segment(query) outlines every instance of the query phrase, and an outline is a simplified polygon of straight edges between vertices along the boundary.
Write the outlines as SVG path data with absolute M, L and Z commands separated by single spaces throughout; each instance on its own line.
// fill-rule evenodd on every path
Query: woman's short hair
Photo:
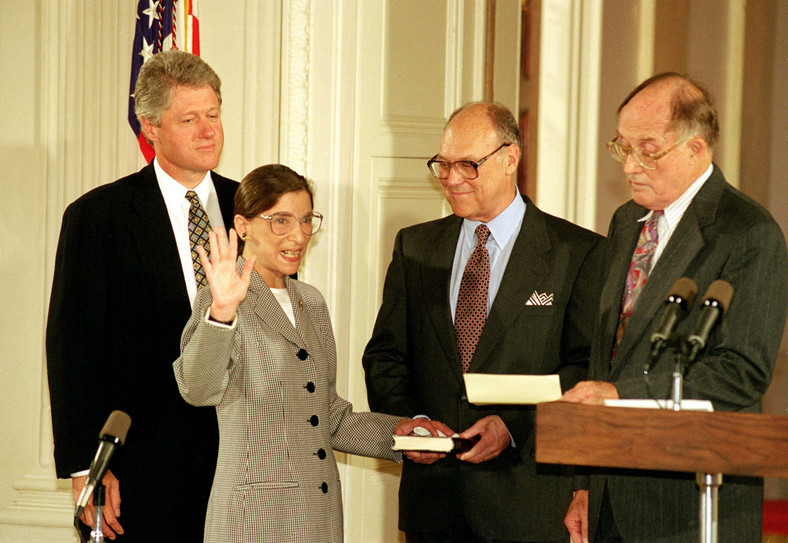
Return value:
M 314 194 L 312 183 L 306 178 L 285 165 L 277 164 L 270 164 L 256 168 L 247 174 L 241 182 L 234 199 L 235 206 L 234 214 L 250 219 L 273 207 L 284 194 L 303 190 L 307 192 L 310 198 L 310 203 L 314 205 Z

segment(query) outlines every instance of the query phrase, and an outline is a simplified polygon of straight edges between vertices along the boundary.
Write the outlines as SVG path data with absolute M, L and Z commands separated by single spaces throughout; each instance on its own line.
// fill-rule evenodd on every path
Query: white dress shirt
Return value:
M 157 159 L 154 159 L 154 166 L 159 187 L 163 196 L 175 237 L 176 242 L 190 304 L 193 304 L 197 289 L 190 246 L 188 226 L 189 222 L 188 216 L 190 205 L 189 201 L 185 198 L 188 189 L 166 173 L 160 166 Z M 224 229 L 224 223 L 216 191 L 209 171 L 199 185 L 193 189 L 197 194 L 204 209 L 208 216 L 212 229 Z
M 514 199 L 506 209 L 486 224 L 490 230 L 490 234 L 485 245 L 488 251 L 490 262 L 490 276 L 488 289 L 487 310 L 488 315 L 497 294 L 513 248 L 514 243 L 521 228 L 526 210 L 526 205 L 520 194 L 516 192 Z M 477 241 L 475 230 L 482 222 L 468 219 L 464 219 L 458 240 L 453 263 L 450 287 L 450 303 L 453 320 L 455 316 L 460 286 L 466 264 L 475 248 Z
M 663 214 L 659 219 L 657 224 L 658 232 L 658 242 L 651 260 L 651 269 L 653 269 L 673 234 L 678 224 L 695 196 L 711 175 L 713 171 L 713 165 L 710 165 L 706 171 L 675 201 L 666 207 Z M 651 217 L 653 211 L 650 211 L 638 221 L 644 222 Z

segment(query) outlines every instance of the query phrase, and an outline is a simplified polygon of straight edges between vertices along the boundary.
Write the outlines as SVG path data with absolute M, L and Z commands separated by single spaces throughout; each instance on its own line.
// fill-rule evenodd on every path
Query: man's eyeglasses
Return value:
M 482 158 L 477 162 L 466 160 L 451 162 L 441 160 L 437 160 L 437 154 L 427 162 L 428 167 L 432 175 L 439 179 L 447 179 L 452 168 L 465 180 L 472 180 L 478 178 L 478 167 L 500 150 L 505 147 L 512 145 L 512 143 L 504 143 L 488 155 Z
M 322 224 L 323 217 L 321 213 L 313 211 L 304 215 L 297 219 L 293 214 L 285 212 L 280 212 L 269 215 L 259 215 L 257 216 L 268 221 L 272 232 L 276 235 L 285 235 L 292 231 L 297 222 L 305 235 L 310 236 L 318 231 Z
M 620 163 L 625 163 L 629 154 L 633 155 L 634 159 L 642 168 L 652 171 L 657 169 L 658 165 L 658 160 L 666 155 L 674 149 L 690 140 L 692 136 L 686 138 L 676 143 L 667 149 L 656 153 L 649 153 L 637 148 L 621 145 L 618 140 L 622 136 L 618 136 L 606 144 L 606 145 L 613 159 Z

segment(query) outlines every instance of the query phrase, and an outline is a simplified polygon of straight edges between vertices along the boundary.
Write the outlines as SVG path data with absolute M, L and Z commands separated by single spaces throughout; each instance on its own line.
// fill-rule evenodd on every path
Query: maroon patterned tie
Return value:
M 455 314 L 455 334 L 463 372 L 467 372 L 486 321 L 488 292 L 490 273 L 490 267 L 489 254 L 485 245 L 490 233 L 487 225 L 481 224 L 476 228 L 477 244 L 466 264 L 461 281 Z
M 649 219 L 645 223 L 639 237 L 637 245 L 632 257 L 622 299 L 620 315 L 617 329 L 615 346 L 617 347 L 620 343 L 633 309 L 641 291 L 647 280 L 651 267 L 651 261 L 658 242 L 658 221 L 664 211 L 654 211 Z M 615 347 L 612 355 L 615 355 Z

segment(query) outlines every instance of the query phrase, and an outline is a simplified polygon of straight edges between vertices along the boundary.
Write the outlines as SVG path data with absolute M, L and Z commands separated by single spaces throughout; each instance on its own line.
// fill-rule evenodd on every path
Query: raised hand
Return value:
M 221 321 L 232 321 L 237 308 L 246 297 L 255 260 L 254 256 L 249 257 L 246 261 L 241 275 L 238 274 L 236 263 L 238 246 L 236 233 L 234 229 L 230 229 L 228 238 L 222 228 L 209 232 L 209 241 L 211 249 L 211 255 L 209 259 L 203 247 L 198 245 L 196 249 L 198 253 L 210 287 L 213 300 L 210 310 L 210 314 L 213 319 Z

